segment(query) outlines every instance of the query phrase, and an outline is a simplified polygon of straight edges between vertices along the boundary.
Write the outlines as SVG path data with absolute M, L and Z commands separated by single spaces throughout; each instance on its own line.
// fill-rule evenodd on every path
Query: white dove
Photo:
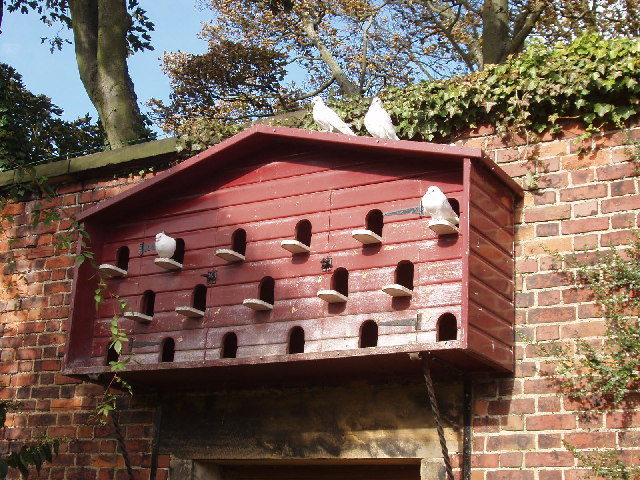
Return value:
M 321 127 L 325 131 L 332 132 L 336 131 L 348 135 L 356 135 L 351 129 L 331 108 L 327 107 L 319 96 L 315 96 L 312 101 L 313 107 L 313 118 L 316 124 Z
M 432 217 L 430 222 L 440 222 L 444 221 L 454 225 L 458 225 L 459 219 L 443 192 L 436 186 L 430 186 L 420 201 L 422 213 L 428 213 Z
M 378 97 L 374 97 L 367 113 L 364 118 L 364 124 L 368 132 L 374 137 L 398 140 L 393 124 L 389 115 L 384 108 L 381 101 Z
M 160 258 L 170 258 L 173 256 L 176 249 L 176 240 L 163 232 L 159 232 L 161 233 L 156 234 L 155 247 L 157 253 Z

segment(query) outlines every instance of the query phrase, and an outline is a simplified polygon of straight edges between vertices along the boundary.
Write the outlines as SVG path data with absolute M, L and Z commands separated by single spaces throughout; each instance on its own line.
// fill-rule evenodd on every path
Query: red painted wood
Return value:
M 479 330 L 490 336 L 505 345 L 512 347 L 514 343 L 514 331 L 513 324 L 491 313 L 488 309 L 484 308 L 472 300 L 469 304 L 469 314 L 468 321 L 470 325 L 474 325 Z
M 105 243 L 103 248 L 101 257 L 103 262 L 115 264 L 118 249 L 125 246 L 129 248 L 130 258 L 130 263 L 137 261 L 138 257 L 139 244 L 145 237 L 141 237 L 137 242 L 136 239 L 130 239 L 119 241 L 112 243 Z
M 343 188 L 336 186 L 330 187 L 332 191 L 331 203 L 332 209 L 349 208 L 349 207 L 409 199 L 414 199 L 412 206 L 418 206 L 421 198 L 430 185 L 436 185 L 447 195 L 460 190 L 460 172 L 427 172 L 418 174 L 411 178 L 403 179 L 398 179 L 391 177 L 382 183 L 376 183 L 368 185 L 359 184 L 353 187 Z
M 471 182 L 470 187 L 470 198 L 471 204 L 475 206 L 489 216 L 493 221 L 495 223 L 509 230 L 513 229 L 514 221 L 513 211 L 508 209 L 501 204 L 498 199 L 493 197 L 477 185 Z
M 513 258 L 497 247 L 480 232 L 473 229 L 472 228 L 469 237 L 470 249 L 475 254 L 487 261 L 510 277 L 513 275 L 514 267 L 514 263 Z
M 196 330 L 188 330 L 165 332 L 151 332 L 147 333 L 139 332 L 135 332 L 135 339 L 133 343 L 133 352 L 146 348 L 150 351 L 160 351 L 160 345 L 163 340 L 167 338 L 172 338 L 175 343 L 175 351 L 186 350 L 204 350 L 206 343 L 206 329 L 198 329 Z M 135 343 L 150 342 L 157 343 L 157 346 L 138 348 Z
M 90 262 L 86 261 L 74 267 L 74 281 L 72 287 L 68 329 L 64 361 L 66 366 L 84 366 L 90 353 L 91 340 L 93 336 L 94 324 L 90 320 L 92 315 L 95 315 L 95 308 L 94 293 L 98 285 L 98 278 Z M 103 233 L 101 228 L 97 225 L 89 223 L 84 225 L 86 232 L 91 236 L 94 244 L 98 245 L 102 244 Z M 102 260 L 100 251 L 98 248 L 94 260 L 99 265 Z M 77 245 L 77 253 L 81 253 L 81 245 Z
M 263 385 L 267 379 L 280 383 L 307 385 L 319 376 L 339 381 L 343 380 L 369 378 L 374 371 L 376 377 L 383 378 L 391 376 L 411 374 L 420 375 L 420 363 L 412 360 L 407 353 L 429 350 L 434 357 L 441 359 L 458 368 L 472 372 L 489 368 L 507 371 L 493 364 L 488 363 L 480 356 L 471 355 L 455 346 L 428 343 L 412 346 L 402 349 L 398 347 L 379 347 L 371 349 L 360 349 L 331 353 L 315 353 L 278 356 L 267 362 L 258 358 L 218 359 L 191 361 L 182 363 L 147 365 L 134 363 L 123 375 L 132 385 L 145 385 L 153 388 L 173 391 L 177 388 L 192 388 L 206 378 L 208 387 L 213 388 L 222 388 L 245 387 L 249 385 Z M 67 374 L 80 377 L 93 372 L 108 372 L 108 367 L 95 366 L 69 369 Z M 439 371 L 435 362 L 432 366 L 434 374 Z
M 300 282 L 299 290 L 295 288 L 295 283 L 291 281 L 280 284 L 276 281 L 274 310 L 269 313 L 257 313 L 242 305 L 244 298 L 258 298 L 258 283 L 245 283 L 209 289 L 207 293 L 207 309 L 203 320 L 187 319 L 180 322 L 192 325 L 196 322 L 225 322 L 228 316 L 241 324 L 251 322 L 258 317 L 267 321 L 287 321 L 292 319 L 321 318 L 337 308 L 328 305 L 316 295 L 318 290 L 330 287 L 329 278 L 323 278 L 321 283 L 312 277 Z M 414 287 L 414 296 L 406 299 L 395 299 L 381 291 L 381 285 L 373 285 L 353 282 L 350 286 L 349 299 L 340 312 L 341 315 L 350 314 L 364 314 L 397 310 L 413 310 L 441 305 L 452 305 L 459 304 L 461 299 L 459 282 L 418 285 Z M 161 325 L 167 319 L 180 319 L 185 318 L 174 311 L 176 306 L 189 304 L 190 292 L 156 292 L 153 325 Z M 108 320 L 118 313 L 118 307 L 115 301 L 102 303 L 98 312 L 98 318 Z M 129 304 L 129 310 L 140 311 L 142 295 L 133 295 L 122 298 Z
M 513 349 L 493 339 L 471 325 L 468 332 L 468 347 L 470 351 L 482 357 L 487 362 L 494 364 L 494 365 L 507 371 L 513 371 Z
M 309 132 L 279 127 L 255 126 L 233 137 L 150 179 L 142 185 L 135 186 L 113 199 L 107 201 L 80 216 L 79 220 L 99 214 L 103 217 L 116 218 L 118 213 L 126 209 L 126 203 L 142 204 L 152 200 L 160 192 L 167 196 L 183 189 L 183 185 L 193 184 L 191 180 L 205 177 L 231 162 L 237 163 L 239 158 L 250 157 L 257 151 L 263 152 L 269 150 L 269 142 L 282 148 L 282 140 L 288 139 L 288 148 L 293 148 L 296 144 L 300 146 L 322 148 L 330 157 L 333 149 L 344 149 L 341 151 L 365 152 L 384 151 L 388 159 L 392 155 L 401 155 L 407 158 L 422 158 L 448 166 L 459 161 L 460 155 L 468 155 L 485 162 L 478 149 L 465 148 L 415 142 L 383 142 L 367 137 L 355 137 L 343 138 L 339 135 L 326 135 L 322 132 Z
M 462 175 L 462 195 L 459 201 L 461 212 L 459 216 L 459 237 L 463 239 L 464 250 L 461 256 L 462 275 L 461 290 L 461 308 L 460 315 L 456 315 L 456 319 L 459 327 L 457 334 L 457 338 L 463 348 L 468 347 L 468 334 L 469 330 L 468 319 L 469 315 L 470 281 L 469 255 L 470 249 L 470 228 L 469 209 L 471 205 L 471 176 L 474 165 L 474 159 L 469 157 L 465 157 L 462 162 L 462 166 L 463 170 Z M 467 212 L 462 214 L 462 209 Z
M 514 211 L 514 195 L 522 196 L 522 191 L 519 187 L 515 191 L 509 188 L 505 188 L 505 184 L 501 181 L 483 165 L 474 163 L 471 173 L 471 184 L 475 187 L 481 189 L 507 210 Z
M 156 211 L 146 212 L 148 216 L 160 218 L 175 214 L 183 214 L 267 201 L 277 198 L 285 198 L 311 194 L 323 191 L 357 188 L 370 188 L 381 190 L 385 184 L 403 182 L 397 178 L 419 176 L 427 178 L 434 177 L 436 182 L 443 182 L 443 173 L 434 173 L 432 165 L 417 164 L 389 163 L 387 159 L 377 163 L 369 157 L 356 158 L 352 159 L 352 164 L 341 168 L 321 171 L 283 178 L 271 179 L 260 173 L 262 166 L 258 167 L 254 174 L 260 181 L 233 187 L 221 188 L 215 191 L 187 199 L 178 203 L 174 202 L 164 205 Z M 452 185 L 460 184 L 455 179 L 454 173 L 448 173 L 444 178 L 449 178 L 447 184 Z M 405 180 L 406 184 L 413 180 Z M 360 199 L 365 198 L 361 194 Z
M 513 209 L 519 188 L 476 150 L 439 145 L 421 144 L 261 127 L 235 137 L 100 205 L 82 218 L 106 232 L 94 246 L 103 262 L 115 263 L 118 247 L 129 246 L 130 258 L 127 277 L 106 280 L 114 294 L 129 302 L 130 310 L 139 310 L 143 291 L 155 291 L 155 312 L 150 324 L 121 319 L 119 323 L 132 337 L 135 362 L 126 367 L 152 376 L 154 371 L 181 372 L 236 368 L 260 369 L 264 365 L 333 362 L 340 356 L 369 359 L 352 365 L 374 365 L 373 358 L 426 349 L 464 368 L 513 368 Z M 105 369 L 111 319 L 119 313 L 116 299 L 107 299 L 95 313 L 89 284 L 73 287 L 86 297 L 80 304 L 84 314 L 72 316 L 73 340 L 66 365 L 76 372 Z M 384 212 L 418 206 L 421 197 L 430 185 L 436 185 L 460 204 L 460 234 L 439 237 L 427 227 L 428 219 L 412 214 L 384 217 L 382 245 L 364 246 L 352 237 L 352 230 L 364 228 L 367 213 L 376 208 Z M 151 247 L 159 230 L 184 241 L 186 248 L 182 270 L 167 271 L 155 264 L 156 251 L 137 252 L 140 243 Z M 332 272 L 322 272 L 320 259 L 331 256 L 334 270 L 345 267 L 349 273 L 349 295 L 346 304 L 328 304 L 316 296 L 318 290 L 331 288 Z M 413 296 L 394 299 L 380 289 L 394 282 L 397 263 L 407 260 L 414 264 Z M 186 318 L 174 311 L 177 306 L 191 306 L 193 287 L 207 282 L 203 275 L 216 269 L 216 284 L 208 285 L 204 318 Z M 281 240 L 294 238 L 296 224 L 304 218 L 312 223 L 311 253 L 294 255 L 280 247 Z M 245 298 L 259 298 L 259 281 L 267 275 L 275 279 L 275 303 L 271 312 L 256 312 L 241 304 Z M 231 236 L 238 227 L 247 231 L 246 259 L 238 264 L 229 264 L 215 255 L 216 248 L 231 248 Z M 458 341 L 435 342 L 437 318 L 448 311 L 456 316 L 460 328 Z M 379 321 L 379 347 L 358 350 L 358 336 L 364 320 Z M 296 326 L 304 328 L 306 353 L 286 356 L 289 331 Z M 222 339 L 231 330 L 239 336 L 238 359 L 219 359 Z M 176 342 L 175 364 L 159 363 L 161 340 L 170 337 Z M 386 322 L 414 318 L 422 312 L 420 325 L 382 325 Z
M 265 180 L 275 180 L 304 175 L 315 174 L 337 168 L 355 165 L 352 158 L 330 158 L 318 152 L 309 152 L 302 157 L 302 161 L 297 163 L 287 157 L 286 151 L 272 153 L 272 155 L 262 156 L 254 162 L 245 164 L 235 168 L 228 166 L 210 179 L 200 179 L 196 189 L 191 189 L 189 193 L 196 195 L 208 194 L 214 191 L 259 183 Z
M 462 279 L 462 265 L 459 259 L 455 259 L 451 260 L 446 260 L 420 263 L 415 265 L 415 285 L 423 285 L 435 283 L 448 282 Z
M 486 238 L 490 240 L 504 251 L 507 255 L 512 256 L 514 240 L 513 228 L 507 228 L 494 222 L 486 213 L 475 206 L 471 205 L 469 214 L 470 224 L 476 231 L 481 232 Z
M 350 208 L 334 209 L 331 213 L 331 229 L 336 230 L 347 228 L 364 228 L 367 214 L 372 210 L 376 209 L 380 210 L 384 213 L 396 211 L 401 209 L 418 207 L 420 203 L 421 195 L 414 195 L 412 191 L 410 198 L 396 201 L 379 202 L 377 201 L 362 205 Z M 413 222 L 417 225 L 424 224 L 423 235 L 434 236 L 434 234 L 428 229 L 426 225 L 428 217 L 420 218 L 418 214 L 390 215 L 384 216 L 384 224 L 386 225 L 401 221 L 408 221 Z M 404 197 L 403 193 L 404 189 L 398 188 L 396 195 Z M 456 191 L 449 194 L 451 198 L 457 198 Z
M 372 317 L 379 322 L 409 318 L 405 314 L 384 313 L 372 316 L 350 316 L 342 317 L 340 322 L 330 321 L 326 319 L 306 320 L 288 323 L 278 322 L 263 324 L 255 324 L 229 329 L 196 329 L 186 332 L 180 330 L 160 332 L 149 327 L 154 324 L 145 325 L 133 334 L 133 353 L 160 352 L 160 342 L 165 338 L 172 337 L 176 342 L 176 351 L 220 347 L 224 334 L 231 331 L 237 334 L 242 345 L 280 344 L 287 343 L 290 330 L 296 325 L 305 329 L 305 337 L 308 342 L 318 341 L 323 342 L 327 345 L 336 343 L 330 340 L 348 337 L 357 338 L 362 324 Z M 400 339 L 415 342 L 416 331 L 414 326 L 396 326 L 388 327 L 380 325 L 380 344 L 397 344 Z M 95 342 L 94 356 L 103 356 L 105 349 L 105 341 Z M 201 344 L 204 338 L 208 338 L 206 347 Z M 156 344 L 138 346 L 140 342 Z
M 469 298 L 490 311 L 507 322 L 513 324 L 514 318 L 514 310 L 512 302 L 508 301 L 501 296 L 493 294 L 492 291 L 483 284 L 472 277 L 469 282 Z
M 508 301 L 513 302 L 514 294 L 514 286 L 512 276 L 510 277 L 503 272 L 493 267 L 474 252 L 471 251 L 469 261 L 469 270 L 472 276 L 478 281 L 482 282 L 491 288 L 496 292 L 500 293 Z
M 140 219 L 134 224 L 135 219 L 140 216 L 140 212 L 133 211 L 126 217 L 127 223 L 126 225 L 119 225 L 115 222 L 105 226 L 105 234 L 104 238 L 105 250 L 107 250 L 110 245 L 114 250 L 124 243 L 125 244 L 137 244 L 147 236 L 144 225 Z

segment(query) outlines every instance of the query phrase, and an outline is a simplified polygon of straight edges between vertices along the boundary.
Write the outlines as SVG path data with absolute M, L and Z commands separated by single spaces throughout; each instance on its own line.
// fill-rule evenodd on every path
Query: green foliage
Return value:
M 0 480 L 5 480 L 9 472 L 9 469 L 15 469 L 19 471 L 23 479 L 29 479 L 29 468 L 33 466 L 36 470 L 39 473 L 44 462 L 51 462 L 54 454 L 57 455 L 60 442 L 58 439 L 44 438 L 39 441 L 23 446 L 17 451 L 9 453 L 5 458 L 0 457 Z M 0 400 L 0 429 L 4 427 L 8 411 L 18 407 L 17 403 L 4 400 Z
M 576 268 L 580 284 L 593 292 L 595 302 L 602 308 L 602 312 L 607 322 L 607 330 L 602 346 L 596 347 L 580 338 L 576 340 L 576 355 L 567 349 L 558 349 L 554 352 L 558 359 L 558 374 L 563 380 L 563 386 L 569 389 L 572 397 L 583 398 L 612 396 L 614 403 L 618 406 L 630 392 L 637 392 L 640 386 L 640 322 L 638 318 L 640 311 L 640 234 L 634 230 L 634 239 L 629 247 L 622 253 L 613 248 L 605 255 L 600 255 L 594 264 L 587 264 L 571 258 L 565 259 L 570 267 Z
M 486 124 L 496 125 L 502 133 L 531 131 L 539 134 L 546 131 L 556 133 L 562 129 L 558 121 L 572 119 L 595 131 L 606 125 L 620 126 L 627 120 L 640 112 L 640 44 L 636 39 L 623 37 L 605 38 L 592 34 L 585 34 L 569 45 L 557 44 L 551 47 L 533 43 L 523 54 L 510 57 L 506 63 L 487 67 L 485 70 L 447 80 L 420 84 L 403 89 L 389 89 L 386 95 L 389 113 L 397 119 L 399 134 L 402 138 L 429 141 L 446 141 L 456 134 Z
M 509 58 L 504 64 L 487 66 L 485 70 L 445 80 L 418 83 L 407 87 L 391 87 L 380 95 L 395 124 L 399 138 L 420 141 L 450 142 L 455 136 L 482 125 L 494 125 L 501 134 L 523 134 L 533 143 L 542 132 L 559 133 L 563 121 L 570 120 L 580 124 L 590 132 L 595 132 L 606 126 L 620 127 L 640 113 L 640 41 L 626 37 L 606 38 L 593 34 L 585 34 L 569 45 L 559 44 L 548 46 L 534 43 L 523 53 Z M 239 126 L 202 120 L 198 125 L 185 134 L 185 144 L 204 148 L 237 132 Z M 361 135 L 368 135 L 361 123 L 369 103 L 369 99 L 358 98 L 348 101 L 333 101 L 328 103 Z M 272 120 L 270 124 L 306 128 L 315 128 L 310 114 L 300 120 Z
M 39 15 L 42 22 L 49 26 L 57 23 L 68 29 L 72 29 L 72 19 L 70 15 L 68 0 L 3 0 L 8 12 L 19 12 L 24 15 L 33 12 Z M 138 0 L 127 0 L 127 8 L 132 20 L 127 33 L 128 51 L 133 52 L 153 49 L 150 43 L 150 32 L 154 30 L 154 25 L 146 15 L 146 11 L 139 6 Z M 43 43 L 48 40 L 52 51 L 61 49 L 64 44 L 70 44 L 70 41 L 61 37 L 59 29 L 53 37 L 41 39 Z
M 122 393 L 133 394 L 133 390 L 130 384 L 119 375 L 125 368 L 129 360 L 120 358 L 124 344 L 130 342 L 126 332 L 118 323 L 119 316 L 115 315 L 110 323 L 110 328 L 111 341 L 109 346 L 118 356 L 118 358 L 109 362 L 109 366 L 112 373 L 111 379 L 106 387 L 101 399 L 97 402 L 95 417 L 101 424 L 107 424 L 109 420 L 117 410 L 117 402 Z M 108 286 L 105 280 L 104 274 L 94 265 L 95 270 L 98 277 L 98 285 L 94 293 L 94 299 L 96 310 L 105 299 L 106 295 L 109 295 L 117 301 L 119 306 L 119 314 L 124 313 L 127 309 L 127 302 L 118 296 L 108 291 Z
M 564 446 L 578 459 L 583 466 L 591 468 L 594 474 L 607 479 L 636 480 L 640 478 L 640 466 L 634 465 L 626 465 L 619 457 L 619 453 L 614 450 L 598 450 L 594 452 L 586 453 L 578 451 L 575 447 L 563 441 Z
M 89 150 L 94 151 L 103 147 L 104 135 L 100 124 L 92 124 L 89 116 L 70 122 L 61 119 L 62 110 L 56 106 L 45 95 L 35 95 L 26 89 L 19 74 L 10 66 L 0 62 L 0 170 L 22 168 L 59 157 L 67 157 Z
M 576 353 L 565 349 L 556 349 L 553 353 L 557 356 L 558 374 L 563 380 L 563 386 L 569 389 L 571 396 L 578 398 L 600 398 L 604 396 L 611 397 L 615 405 L 620 405 L 630 392 L 637 392 L 640 388 L 640 297 L 640 232 L 633 231 L 634 238 L 629 247 L 622 252 L 612 247 L 606 254 L 599 255 L 594 263 L 589 264 L 570 258 L 564 259 L 570 268 L 575 268 L 578 282 L 593 293 L 594 301 L 600 306 L 607 323 L 607 329 L 602 346 L 595 346 L 581 339 L 576 339 Z
M 617 248 L 611 247 L 607 253 L 599 253 L 589 261 L 580 261 L 574 256 L 555 255 L 558 260 L 575 273 L 576 284 L 592 292 L 594 303 L 599 306 L 606 323 L 606 332 L 601 342 L 596 343 L 577 338 L 573 349 L 570 345 L 552 345 L 536 344 L 539 350 L 556 368 L 556 376 L 565 394 L 581 402 L 587 408 L 621 408 L 625 410 L 633 410 L 636 401 L 635 396 L 640 390 L 640 265 L 640 231 L 632 230 L 633 239 L 628 246 Z M 564 446 L 586 467 L 591 468 L 594 474 L 607 479 L 640 479 L 640 467 L 624 461 L 618 451 L 607 449 L 584 452 L 565 441 Z

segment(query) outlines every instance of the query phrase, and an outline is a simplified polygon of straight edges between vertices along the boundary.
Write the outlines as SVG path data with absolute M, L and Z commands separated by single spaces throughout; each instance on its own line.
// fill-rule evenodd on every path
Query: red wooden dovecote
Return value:
M 113 276 L 106 280 L 110 291 L 128 304 L 123 317 L 115 298 L 107 298 L 96 311 L 93 298 L 97 277 L 88 262 L 76 267 L 64 373 L 91 376 L 109 371 L 109 324 L 115 314 L 131 340 L 122 354 L 131 358 L 125 373 L 131 381 L 152 384 L 297 376 L 323 376 L 354 373 L 395 374 L 421 368 L 410 353 L 426 351 L 463 369 L 513 370 L 514 318 L 514 205 L 522 193 L 516 183 L 476 149 L 426 143 L 386 140 L 258 125 L 83 213 L 80 217 L 90 235 L 97 262 Z M 459 233 L 438 235 L 428 227 L 429 219 L 416 213 L 383 215 L 419 205 L 420 199 L 430 185 L 437 185 L 460 213 Z M 162 231 L 177 239 L 178 247 L 170 263 L 159 260 L 154 248 L 155 234 Z

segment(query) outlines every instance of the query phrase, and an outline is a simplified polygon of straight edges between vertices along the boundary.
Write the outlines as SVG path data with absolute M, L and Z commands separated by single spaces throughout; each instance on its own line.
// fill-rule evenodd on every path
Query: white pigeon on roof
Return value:
M 421 204 L 422 214 L 427 213 L 431 216 L 431 222 L 447 222 L 453 225 L 459 225 L 459 219 L 444 193 L 436 186 L 430 186 L 421 200 Z
M 176 240 L 163 232 L 159 232 L 161 233 L 156 234 L 155 247 L 157 253 L 160 258 L 170 258 L 174 255 L 176 248 Z
M 381 101 L 378 97 L 374 97 L 370 106 L 364 118 L 364 124 L 368 132 L 374 137 L 398 140 L 398 138 L 390 116 L 384 108 Z
M 334 132 L 339 132 L 348 135 L 356 135 L 347 124 L 339 117 L 335 111 L 325 105 L 322 99 L 318 95 L 312 99 L 313 109 L 313 118 L 316 124 L 321 127 L 323 131 Z

